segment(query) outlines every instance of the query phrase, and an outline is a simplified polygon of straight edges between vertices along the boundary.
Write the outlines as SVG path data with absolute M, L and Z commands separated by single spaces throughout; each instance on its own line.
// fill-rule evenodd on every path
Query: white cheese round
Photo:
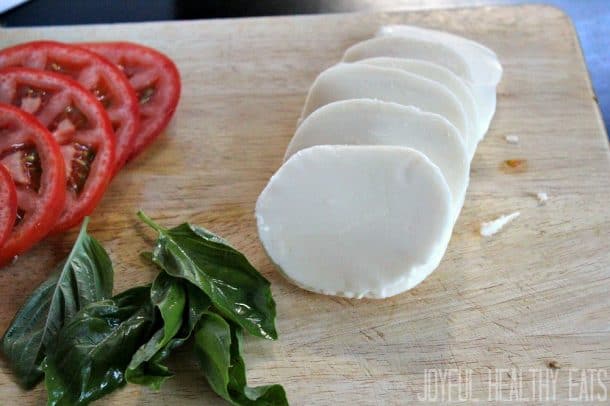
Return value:
M 420 152 L 406 147 L 321 145 L 302 150 L 293 155 L 273 176 L 259 197 L 256 206 L 256 215 L 259 235 L 265 249 L 271 259 L 291 281 L 306 289 L 325 294 L 359 298 L 363 297 L 380 298 L 395 295 L 413 287 L 425 279 L 439 264 L 449 241 L 453 222 L 450 191 L 438 167 Z
M 496 110 L 497 97 L 496 94 L 496 87 L 487 85 L 475 85 L 477 84 L 471 86 L 472 93 L 475 99 L 477 106 L 477 111 L 479 114 L 480 119 L 483 125 L 482 128 L 482 132 L 479 132 L 480 140 L 485 137 L 490 125 Z
M 384 57 L 370 58 L 358 61 L 360 63 L 382 67 L 400 69 L 407 72 L 421 76 L 427 79 L 435 81 L 444 86 L 458 98 L 465 112 L 471 128 L 477 133 L 477 140 L 480 140 L 486 129 L 486 123 L 479 119 L 476 103 L 471 89 L 464 80 L 445 67 L 427 61 L 403 58 Z M 471 157 L 473 156 L 476 149 L 477 143 L 472 142 L 467 147 Z
M 449 45 L 443 42 L 422 38 L 405 37 L 391 35 L 393 36 L 380 36 L 371 38 L 353 45 L 344 52 L 343 59 L 344 62 L 353 62 L 368 58 L 381 57 L 392 57 L 424 60 L 444 66 L 466 80 L 474 83 L 476 78 L 468 62 L 463 55 L 462 55 Z
M 316 110 L 304 120 L 298 128 L 286 151 L 285 161 L 298 151 L 317 145 L 389 145 L 409 147 L 423 153 L 440 169 L 448 184 L 452 197 L 452 204 L 456 219 L 463 204 L 469 179 L 469 158 L 462 140 L 457 129 L 443 117 L 437 114 L 422 111 L 414 107 L 368 99 L 352 99 L 330 103 Z
M 407 105 L 412 105 L 426 111 L 442 115 L 458 129 L 466 144 L 475 143 L 476 133 L 472 131 L 464 110 L 456 96 L 445 87 L 437 82 L 398 69 L 381 67 L 363 64 L 340 63 L 324 71 L 316 78 L 309 91 L 301 117 L 301 121 L 318 108 L 335 101 L 350 99 L 367 98 Z
M 342 59 L 346 62 L 351 62 L 378 57 L 391 57 L 423 60 L 443 66 L 470 84 L 484 130 L 482 136 L 486 133 L 496 108 L 496 86 L 502 74 L 502 68 L 494 54 L 483 60 L 473 51 L 468 47 L 455 46 L 455 42 L 446 42 L 440 37 L 424 35 L 396 35 L 379 36 L 356 44 L 346 50 Z M 489 73 L 481 73 L 481 69 L 489 69 Z
M 490 49 L 477 42 L 451 33 L 418 27 L 405 25 L 389 25 L 380 28 L 376 35 L 381 36 L 399 36 L 409 38 L 420 39 L 439 42 L 445 44 L 464 56 L 468 64 L 475 83 L 490 85 L 495 87 L 501 79 L 503 70 L 496 54 Z

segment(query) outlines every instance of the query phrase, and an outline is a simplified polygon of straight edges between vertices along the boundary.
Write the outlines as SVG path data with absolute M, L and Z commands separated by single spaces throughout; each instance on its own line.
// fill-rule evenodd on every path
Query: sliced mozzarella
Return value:
M 439 264 L 449 242 L 452 226 L 451 197 L 447 184 L 438 167 L 420 152 L 406 147 L 321 145 L 302 150 L 292 156 L 273 176 L 259 197 L 256 206 L 256 214 L 259 236 L 269 257 L 291 281 L 304 288 L 316 292 L 338 296 L 382 298 L 397 294 L 413 287 L 425 279 Z
M 379 36 L 355 44 L 346 50 L 343 57 L 343 61 L 348 62 L 353 62 L 365 59 L 377 57 L 392 57 L 424 60 L 438 64 L 446 67 L 459 76 L 470 82 L 474 83 L 475 78 L 468 63 L 464 57 L 450 46 L 442 42 L 427 39 L 396 36 Z
M 495 113 L 497 100 L 496 99 L 496 90 L 495 86 L 483 85 L 472 85 L 471 89 L 477 105 L 477 111 L 483 124 L 483 130 L 481 138 L 485 137 Z
M 326 70 L 317 77 L 310 89 L 303 111 L 301 119 L 305 118 L 319 107 L 335 101 L 350 99 L 367 98 L 407 105 L 412 105 L 423 110 L 439 114 L 445 117 L 459 130 L 471 157 L 474 153 L 477 141 L 475 132 L 471 130 L 464 110 L 456 96 L 445 87 L 434 81 L 396 69 L 360 64 L 341 63 Z
M 477 111 L 477 107 L 470 87 L 465 81 L 448 69 L 440 65 L 430 62 L 421 60 L 387 57 L 378 57 L 357 61 L 360 63 L 383 67 L 400 69 L 423 77 L 437 82 L 443 85 L 455 95 L 461 103 L 472 128 L 476 130 L 479 140 L 486 130 L 484 121 L 480 119 Z
M 349 62 L 378 57 L 391 57 L 423 60 L 437 64 L 445 67 L 470 84 L 480 118 L 482 122 L 483 134 L 487 131 L 496 107 L 496 84 L 479 78 L 475 69 L 479 61 L 468 54 L 462 54 L 459 47 L 451 46 L 451 43 L 445 43 L 438 38 L 421 36 L 410 36 L 386 35 L 377 37 L 355 44 L 345 52 L 343 60 Z
M 389 145 L 410 147 L 423 153 L 440 169 L 448 184 L 452 197 L 452 204 L 456 219 L 463 204 L 469 177 L 469 158 L 458 130 L 443 117 L 437 114 L 422 111 L 414 107 L 368 99 L 352 99 L 330 103 L 316 110 L 301 123 L 287 149 L 285 161 L 298 151 L 312 146 L 332 144 L 339 145 Z
M 465 57 L 467 61 L 475 83 L 488 85 L 496 87 L 501 79 L 503 70 L 496 54 L 490 49 L 475 41 L 453 34 L 446 32 L 405 25 L 388 25 L 380 28 L 377 34 L 379 36 L 397 36 L 441 42 L 450 47 Z

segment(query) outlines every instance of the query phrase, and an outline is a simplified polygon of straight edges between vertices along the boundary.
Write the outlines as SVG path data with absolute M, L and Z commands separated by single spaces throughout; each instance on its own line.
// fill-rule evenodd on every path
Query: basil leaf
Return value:
M 49 278 L 36 289 L 16 315 L 2 339 L 2 349 L 20 385 L 28 389 L 36 385 L 42 378 L 41 364 L 46 352 L 53 344 L 60 329 L 69 320 L 82 308 L 90 303 L 110 297 L 112 293 L 113 279 L 112 264 L 104 248 L 93 238 L 86 233 L 89 218 L 85 218 L 77 239 L 68 257 Z
M 270 288 L 270 284 L 248 261 L 244 255 L 229 245 L 226 241 L 203 228 L 186 223 L 169 230 L 159 226 L 140 211 L 139 217 L 159 233 L 153 255 L 153 261 L 172 276 L 185 279 L 201 289 L 210 299 L 219 312 L 239 325 L 253 335 L 269 339 L 276 339 L 275 321 L 276 311 Z
M 138 287 L 126 291 L 110 299 L 90 304 L 83 309 L 63 327 L 58 336 L 56 345 L 50 350 L 43 364 L 49 405 L 84 405 L 111 392 L 125 383 L 123 372 L 134 354 L 144 341 L 149 339 L 154 321 L 154 309 L 150 300 L 150 287 Z
M 208 296 L 203 293 L 200 289 L 189 283 L 186 285 L 188 301 L 188 315 L 186 325 L 186 332 L 192 333 L 201 318 L 209 309 L 212 304 Z
M 164 335 L 162 328 L 158 331 L 145 346 L 141 347 L 132 360 L 126 371 L 126 378 L 128 382 L 146 385 L 158 391 L 165 380 L 173 376 L 173 375 L 163 363 L 168 358 L 172 351 L 185 343 L 189 338 L 196 325 L 204 312 L 208 310 L 211 304 L 209 298 L 200 290 L 187 282 L 185 288 L 187 299 L 181 328 L 173 338 L 163 346 L 160 345 Z M 141 356 L 137 355 L 142 350 Z M 176 280 L 176 278 L 170 278 Z
M 151 301 L 161 314 L 162 326 L 151 338 L 147 343 L 140 347 L 134 355 L 125 372 L 127 382 L 147 385 L 158 390 L 166 378 L 173 376 L 166 367 L 158 363 L 149 363 L 149 361 L 171 341 L 179 331 L 182 325 L 186 302 L 186 292 L 181 280 L 171 277 L 162 271 L 157 276 L 151 288 Z
M 201 319 L 195 333 L 195 354 L 202 369 L 203 373 L 213 390 L 224 399 L 234 405 L 289 405 L 282 385 L 271 385 L 252 388 L 247 386 L 245 366 L 242 356 L 242 331 L 241 327 L 226 321 L 220 316 L 211 312 L 206 312 Z
M 177 348 L 183 344 L 188 340 L 202 316 L 207 311 L 208 311 L 212 304 L 209 298 L 199 289 L 188 282 L 186 286 L 187 294 L 187 310 L 185 314 L 186 319 L 183 323 L 182 327 L 177 335 L 151 359 L 151 363 L 155 363 L 158 364 L 166 359 L 175 348 Z

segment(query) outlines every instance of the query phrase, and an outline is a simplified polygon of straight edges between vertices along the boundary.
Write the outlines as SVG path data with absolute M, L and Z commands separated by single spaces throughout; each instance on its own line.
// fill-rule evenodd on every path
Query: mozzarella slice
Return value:
M 365 59 L 380 57 L 390 57 L 422 60 L 440 65 L 450 70 L 470 85 L 477 107 L 478 112 L 483 124 L 483 136 L 487 131 L 496 108 L 496 82 L 478 76 L 479 72 L 477 68 L 481 62 L 469 54 L 460 53 L 461 48 L 453 46 L 451 42 L 446 43 L 435 37 L 415 36 L 383 35 L 355 44 L 344 53 L 343 60 L 347 62 L 353 62 Z
M 421 38 L 404 37 L 392 35 L 393 36 L 379 36 L 355 44 L 346 50 L 343 56 L 343 61 L 348 62 L 353 62 L 365 59 L 377 57 L 392 57 L 424 60 L 446 67 L 459 76 L 470 82 L 475 83 L 475 77 L 468 62 L 463 56 L 450 46 L 442 42 Z
M 259 235 L 265 249 L 271 259 L 291 281 L 304 288 L 316 292 L 338 296 L 382 298 L 398 294 L 415 286 L 426 278 L 439 264 L 448 244 L 452 227 L 451 198 L 449 189 L 439 169 L 422 153 L 406 147 L 321 145 L 302 150 L 292 156 L 273 176 L 259 197 L 256 206 L 256 215 Z
M 478 139 L 481 139 L 486 130 L 484 121 L 479 119 L 477 108 L 472 91 L 465 81 L 443 66 L 421 60 L 386 57 L 378 57 L 376 58 L 369 58 L 357 62 L 360 63 L 382 67 L 400 69 L 410 73 L 418 75 L 437 82 L 444 86 L 456 96 L 460 102 L 473 129 L 477 132 Z
M 477 105 L 477 109 L 482 125 L 482 133 L 480 133 L 480 139 L 484 138 L 489 128 L 496 109 L 496 90 L 495 86 L 483 85 L 472 85 L 471 89 Z
M 330 103 L 316 110 L 304 120 L 298 128 L 287 149 L 285 160 L 289 159 L 294 153 L 312 146 L 329 144 L 344 145 L 388 145 L 409 147 L 424 153 L 440 170 L 448 184 L 451 193 L 454 215 L 456 219 L 463 204 L 469 178 L 469 158 L 458 130 L 442 116 L 432 113 L 424 112 L 414 107 L 368 99 L 353 99 Z
M 476 133 L 470 129 L 467 117 L 458 99 L 445 87 L 434 81 L 397 69 L 374 66 L 363 64 L 351 64 L 341 63 L 326 70 L 318 76 L 311 87 L 302 113 L 301 120 L 305 118 L 319 107 L 335 101 L 350 99 L 367 98 L 407 105 L 412 105 L 423 110 L 439 114 L 443 116 L 448 120 L 459 130 L 472 157 L 476 144 Z
M 388 25 L 380 28 L 377 34 L 379 36 L 396 36 L 440 42 L 450 47 L 465 57 L 467 61 L 475 83 L 493 86 L 495 87 L 501 79 L 503 70 L 496 54 L 490 49 L 477 42 L 451 33 L 435 30 L 405 25 Z

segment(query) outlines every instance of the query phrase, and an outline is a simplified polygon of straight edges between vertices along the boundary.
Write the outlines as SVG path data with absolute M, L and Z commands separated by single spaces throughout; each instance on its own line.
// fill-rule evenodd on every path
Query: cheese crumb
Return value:
M 480 235 L 484 237 L 488 237 L 492 236 L 497 233 L 506 225 L 521 215 L 518 211 L 510 214 L 501 216 L 498 218 L 489 222 L 482 222 L 480 229 Z
M 538 198 L 539 205 L 545 205 L 548 200 L 548 196 L 546 192 L 539 192 L 536 194 L 537 200 Z
M 505 138 L 506 142 L 510 144 L 518 144 L 519 142 L 519 137 L 516 135 L 506 135 Z

